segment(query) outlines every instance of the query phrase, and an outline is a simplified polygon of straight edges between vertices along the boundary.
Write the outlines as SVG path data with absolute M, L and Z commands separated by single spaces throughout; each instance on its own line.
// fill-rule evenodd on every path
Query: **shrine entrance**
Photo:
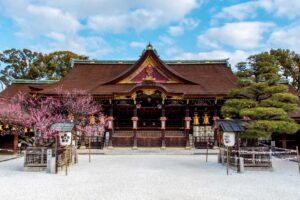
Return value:
M 113 112 L 115 117 L 114 121 L 115 125 L 112 141 L 114 146 L 121 146 L 153 147 L 171 146 L 178 147 L 185 147 L 186 143 L 186 137 L 184 127 L 185 107 L 177 101 L 169 100 L 165 100 L 167 96 L 162 91 L 155 89 L 145 89 L 141 90 L 138 90 L 131 95 L 131 100 L 124 101 L 115 107 Z

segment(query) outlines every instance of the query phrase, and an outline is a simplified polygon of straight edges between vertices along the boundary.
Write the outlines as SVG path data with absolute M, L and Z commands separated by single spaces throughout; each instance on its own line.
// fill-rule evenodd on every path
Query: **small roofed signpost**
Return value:
M 59 136 L 59 142 L 61 146 L 65 146 L 66 147 L 65 156 L 65 170 L 66 176 L 68 175 L 68 171 L 69 157 L 68 147 L 71 145 L 72 141 L 72 131 L 74 127 L 74 124 L 72 123 L 56 123 L 51 126 L 51 129 L 57 131 Z
M 223 134 L 223 138 L 224 144 L 226 147 L 226 168 L 227 174 L 228 176 L 229 166 L 229 147 L 231 147 L 235 145 L 235 133 L 233 132 L 224 132 Z
M 245 124 L 252 122 L 250 120 L 246 120 L 226 119 L 218 119 L 217 121 L 216 119 L 216 124 L 219 130 L 219 131 L 223 132 L 223 141 L 225 146 L 227 147 L 227 160 L 228 158 L 228 147 L 232 145 L 232 146 L 236 145 L 237 157 L 237 172 L 241 172 L 241 163 L 243 163 L 243 161 L 240 157 L 240 151 L 239 153 L 240 145 L 240 141 L 239 136 L 240 138 L 240 133 L 245 131 Z M 227 133 L 233 133 L 235 138 L 234 140 L 234 144 L 230 143 L 229 142 L 231 136 L 228 136 L 228 134 L 224 134 Z M 224 138 L 225 137 L 226 135 L 226 138 Z M 227 139 L 226 141 L 224 140 Z

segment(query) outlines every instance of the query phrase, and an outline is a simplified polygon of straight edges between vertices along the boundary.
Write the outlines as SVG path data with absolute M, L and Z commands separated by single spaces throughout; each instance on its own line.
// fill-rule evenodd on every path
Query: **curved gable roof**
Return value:
M 158 67 L 167 74 L 171 76 L 172 77 L 174 77 L 183 83 L 190 84 L 198 84 L 188 79 L 180 74 L 176 71 L 174 70 L 160 59 L 155 52 L 152 47 L 148 45 L 147 49 L 146 50 L 142 55 L 140 59 L 136 61 L 133 65 L 117 76 L 110 81 L 106 82 L 105 85 L 110 84 L 115 84 L 119 82 L 129 76 L 136 71 L 147 58 L 148 57 L 150 57 L 155 60 L 156 63 L 158 63 Z

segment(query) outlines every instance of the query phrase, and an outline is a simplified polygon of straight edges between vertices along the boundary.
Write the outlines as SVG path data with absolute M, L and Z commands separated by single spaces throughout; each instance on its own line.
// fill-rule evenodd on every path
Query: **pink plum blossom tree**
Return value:
M 42 96 L 34 94 L 19 93 L 9 100 L 5 101 L 0 101 L 0 120 L 6 123 L 13 124 L 18 127 L 18 133 L 22 132 L 22 130 L 28 127 L 34 127 L 36 142 L 32 145 L 45 145 L 44 141 L 53 139 L 57 133 L 51 129 L 51 125 L 55 123 L 70 120 L 75 124 L 78 130 L 82 132 L 83 135 L 90 135 L 91 133 L 90 128 L 95 126 L 104 128 L 105 119 L 101 112 L 101 106 L 95 102 L 91 95 L 82 90 L 75 90 L 63 92 L 61 89 L 57 89 L 57 97 Z M 87 120 L 90 116 L 94 116 L 95 114 L 103 117 L 99 121 L 99 122 Z

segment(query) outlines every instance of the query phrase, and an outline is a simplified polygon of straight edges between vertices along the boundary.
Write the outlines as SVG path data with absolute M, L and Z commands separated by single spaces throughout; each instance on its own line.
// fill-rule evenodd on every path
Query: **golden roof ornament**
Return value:
M 150 44 L 150 41 L 146 47 L 147 50 L 153 50 L 153 47 L 151 43 Z

